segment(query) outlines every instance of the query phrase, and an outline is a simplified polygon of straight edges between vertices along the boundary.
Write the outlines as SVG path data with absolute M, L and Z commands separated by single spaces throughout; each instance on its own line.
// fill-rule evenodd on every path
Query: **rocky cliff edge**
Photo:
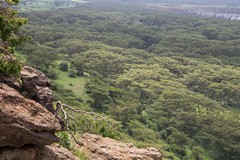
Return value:
M 50 82 L 43 73 L 30 67 L 24 67 L 19 78 L 6 76 L 0 74 L 0 160 L 80 160 L 76 157 L 66 149 L 51 144 L 58 142 L 58 137 L 55 136 L 55 132 L 60 131 L 61 127 L 58 120 L 51 114 L 54 112 L 52 102 L 53 98 L 51 90 L 49 88 Z M 162 156 L 158 149 L 152 148 L 140 149 L 135 147 L 131 144 L 122 143 L 109 138 L 104 138 L 100 136 L 91 134 L 84 134 L 81 141 L 83 145 L 78 147 L 89 153 L 89 158 L 92 160 L 161 160 Z
M 75 160 L 79 159 L 74 156 L 66 149 L 51 144 L 58 142 L 58 138 L 55 134 L 55 132 L 60 131 L 61 127 L 58 121 L 51 112 L 53 111 L 52 102 L 52 91 L 49 89 L 50 83 L 43 73 L 30 67 L 24 67 L 22 72 L 20 78 L 6 76 L 0 74 L 0 160 Z M 21 92 L 25 96 L 20 95 Z
M 104 138 L 100 136 L 92 134 L 89 134 L 85 133 L 80 141 L 82 145 L 80 149 L 88 151 L 88 153 L 90 157 L 90 159 L 95 160 L 160 160 L 162 159 L 162 155 L 159 151 L 158 149 L 150 147 L 148 148 L 138 148 L 131 144 L 121 142 L 114 140 L 110 138 Z

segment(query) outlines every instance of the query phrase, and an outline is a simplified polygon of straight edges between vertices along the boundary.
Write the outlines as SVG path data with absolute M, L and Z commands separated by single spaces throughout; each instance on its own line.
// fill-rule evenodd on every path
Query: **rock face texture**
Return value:
M 50 83 L 44 74 L 30 67 L 24 67 L 20 78 L 7 76 L 0 73 L 0 160 L 80 160 L 74 156 L 66 149 L 57 147 L 53 145 L 49 146 L 51 144 L 58 141 L 58 137 L 55 136 L 55 132 L 61 130 L 59 122 L 49 110 L 52 111 L 47 106 L 53 107 L 52 104 L 52 93 L 48 87 Z M 26 97 L 22 96 L 20 93 L 24 94 L 26 91 Z M 27 97 L 31 98 L 32 100 L 25 98 Z
M 64 148 L 60 148 L 55 146 L 44 146 L 46 147 L 38 148 L 39 152 L 38 151 L 37 158 L 35 159 L 40 160 L 80 160 L 80 159 L 74 156 L 73 156 L 71 152 Z
M 2 83 L 6 84 L 10 87 L 14 88 L 15 89 L 20 93 L 21 93 L 27 97 L 39 103 L 52 113 L 54 112 L 53 105 L 53 96 L 52 91 L 48 88 L 52 85 L 51 84 L 47 77 L 40 71 L 28 66 L 24 66 L 20 74 L 20 78 L 15 77 L 7 76 L 0 73 L 0 83 Z
M 135 147 L 131 144 L 122 143 L 112 139 L 108 138 L 104 138 L 100 136 L 91 134 L 84 134 L 81 140 L 79 141 L 83 143 L 82 149 L 89 151 L 89 154 L 92 160 L 162 160 L 162 156 L 158 149 L 152 148 L 140 149 Z
M 0 147 L 0 160 L 78 160 L 80 159 L 74 156 L 73 156 L 71 152 L 64 148 L 60 148 L 55 146 L 33 146 L 29 145 L 21 148 L 7 148 L 1 149 Z
M 6 84 L 12 88 L 16 89 L 17 91 L 21 92 L 22 88 L 21 83 L 20 85 L 20 80 L 16 77 L 12 77 L 4 75 L 0 73 L 0 83 L 2 83 Z
M 37 144 L 48 145 L 58 141 L 58 138 L 53 133 L 61 129 L 57 119 L 49 112 L 43 107 L 39 104 L 31 100 L 26 99 L 22 96 L 15 90 L 4 84 L 0 84 L 0 147 L 6 146 L 15 147 L 20 147 L 26 144 Z
M 24 66 L 21 72 L 22 86 L 22 91 L 23 91 L 27 92 L 28 96 L 32 99 L 39 103 L 45 107 L 52 113 L 54 112 L 53 107 L 53 103 L 52 105 L 53 100 L 53 96 L 52 92 L 49 88 L 51 83 L 50 82 L 46 76 L 41 72 L 33 68 L 28 66 Z

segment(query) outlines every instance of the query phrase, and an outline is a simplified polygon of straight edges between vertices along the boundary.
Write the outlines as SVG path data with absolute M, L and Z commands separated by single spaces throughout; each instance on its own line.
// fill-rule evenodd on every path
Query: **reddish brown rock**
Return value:
M 71 152 L 64 148 L 60 148 L 55 146 L 33 146 L 29 145 L 19 148 L 0 148 L 0 160 L 78 160 L 80 159 L 74 156 L 73 156 Z
M 35 159 L 36 157 L 36 153 L 37 155 L 36 149 L 34 147 L 30 147 L 14 148 L 9 148 L 5 147 L 7 148 L 0 148 L 0 160 L 37 160 Z
M 27 92 L 28 95 L 30 99 L 32 99 L 41 104 L 45 107 L 52 113 L 54 113 L 53 104 L 53 96 L 52 91 L 48 88 L 52 85 L 51 84 L 49 80 L 45 75 L 44 73 L 33 68 L 28 66 L 24 66 L 21 72 L 22 86 L 22 90 L 26 92 Z
M 5 74 L 0 73 L 0 83 L 2 83 L 6 84 L 12 88 L 16 89 L 16 90 L 24 95 L 30 99 L 34 100 L 42 105 L 46 108 L 52 113 L 54 112 L 53 105 L 53 96 L 52 91 L 48 88 L 52 85 L 51 84 L 47 77 L 40 71 L 28 66 L 24 66 L 20 74 L 20 77 L 4 75 Z
M 135 147 L 131 144 L 128 144 L 124 143 L 108 138 L 104 138 L 100 136 L 91 134 L 84 134 L 81 140 L 79 141 L 83 143 L 82 149 L 88 150 L 90 155 L 91 159 L 96 160 L 161 160 L 162 158 L 162 154 L 157 149 L 153 148 L 140 149 Z
M 20 93 L 15 90 L 4 84 L 0 84 L 0 147 L 7 146 L 18 147 L 22 146 L 26 144 L 41 144 L 45 145 L 51 144 L 58 141 L 58 138 L 54 135 L 55 131 L 60 130 L 61 128 L 57 119 L 46 109 L 39 104 L 31 100 L 25 99 Z
M 46 146 L 39 148 L 38 146 L 37 156 L 37 160 L 80 160 L 80 159 L 72 155 L 73 154 L 69 151 L 67 149 L 54 146 Z
M 1 73 L 0 74 L 0 83 L 2 83 L 6 84 L 12 88 L 13 88 L 20 92 L 22 91 L 22 87 L 20 82 L 21 82 L 19 78 L 12 76 L 8 76 Z

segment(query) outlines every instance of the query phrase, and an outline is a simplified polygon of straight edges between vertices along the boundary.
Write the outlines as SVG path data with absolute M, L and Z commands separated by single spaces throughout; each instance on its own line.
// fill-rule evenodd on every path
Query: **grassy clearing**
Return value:
M 73 78 L 68 76 L 68 72 L 64 72 L 59 70 L 57 70 L 58 78 L 55 80 L 53 81 L 56 82 L 58 84 L 62 85 L 65 89 L 69 89 L 73 91 L 76 95 L 77 96 L 81 97 L 85 95 L 84 92 L 85 91 L 84 86 L 88 79 L 87 77 L 79 77 Z
M 90 99 L 88 95 L 85 92 L 85 85 L 89 78 L 87 76 L 72 78 L 74 77 L 69 77 L 69 72 L 65 72 L 60 70 L 57 66 L 59 66 L 59 64 L 63 61 L 55 61 L 55 66 L 58 77 L 55 81 L 54 79 L 53 82 L 62 86 L 66 89 L 71 90 L 72 90 L 74 94 L 78 97 L 79 97 L 85 102 Z M 70 67 L 70 64 L 69 65 Z
M 58 76 L 56 80 L 52 80 L 54 84 L 55 83 L 61 85 L 65 89 L 72 90 L 76 97 L 80 97 L 83 101 L 84 102 L 88 102 L 86 101 L 90 99 L 89 97 L 85 92 L 85 87 L 84 87 L 89 78 L 88 77 L 88 76 L 79 77 L 73 78 L 68 76 L 69 74 L 69 72 L 66 72 L 62 71 L 59 69 L 58 68 L 59 64 L 63 61 L 55 61 L 54 64 L 55 64 L 54 69 L 57 73 Z M 15 54 L 17 58 L 18 58 L 25 64 L 27 60 L 27 55 L 20 52 L 16 52 Z M 70 64 L 69 65 L 70 67 Z

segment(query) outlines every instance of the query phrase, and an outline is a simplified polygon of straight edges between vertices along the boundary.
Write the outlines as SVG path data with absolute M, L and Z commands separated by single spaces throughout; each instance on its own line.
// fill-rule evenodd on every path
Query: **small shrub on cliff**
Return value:
M 62 132 L 58 133 L 58 138 L 59 136 L 60 140 L 59 144 L 64 147 L 70 150 L 70 146 L 71 146 L 70 140 L 68 136 L 68 133 L 66 132 Z
M 88 152 L 83 150 L 77 149 L 73 151 L 73 154 L 78 157 L 82 160 L 90 160 L 89 155 L 86 153 Z
M 8 75 L 17 75 L 21 70 L 22 65 L 19 60 L 15 59 L 11 57 L 3 56 L 5 55 L 0 55 L 0 72 Z

